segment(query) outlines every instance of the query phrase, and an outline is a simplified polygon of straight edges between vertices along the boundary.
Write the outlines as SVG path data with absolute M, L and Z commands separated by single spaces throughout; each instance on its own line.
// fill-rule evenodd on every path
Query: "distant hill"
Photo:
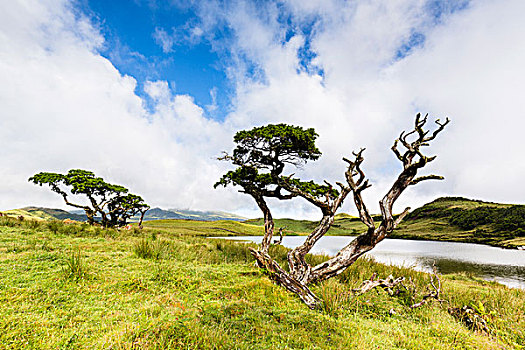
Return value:
M 419 239 L 481 243 L 495 246 L 510 247 L 525 246 L 525 205 L 502 204 L 469 199 L 460 197 L 443 197 L 426 204 L 412 211 L 392 234 L 390 238 Z M 193 211 L 187 210 L 152 208 L 145 215 L 145 220 L 158 220 L 181 219 L 186 220 L 209 221 L 227 220 L 240 222 L 253 228 L 264 226 L 263 219 L 246 219 L 237 215 L 218 211 Z M 81 210 L 74 210 L 70 212 L 64 210 L 36 207 L 20 208 L 3 212 L 12 216 L 23 216 L 37 220 L 57 219 L 62 220 L 67 218 L 79 221 L 85 221 L 86 217 Z M 337 214 L 328 235 L 357 235 L 363 232 L 366 228 L 359 218 L 345 213 Z M 285 228 L 285 234 L 293 235 L 307 234 L 313 230 L 317 224 L 315 221 L 288 219 L 275 219 L 276 231 L 281 227 Z M 381 219 L 380 215 L 375 214 L 373 217 L 377 224 Z M 138 221 L 139 217 L 135 217 L 130 221 Z
M 18 209 L 3 211 L 3 213 L 12 216 L 22 216 L 33 219 L 38 220 L 43 220 L 56 219 L 60 220 L 69 219 L 79 221 L 85 221 L 87 216 L 73 213 L 60 209 L 47 208 L 30 206 Z
M 178 219 L 205 221 L 230 220 L 235 221 L 244 221 L 246 218 L 230 213 L 218 211 L 196 211 L 172 209 L 165 210 L 158 208 L 152 208 L 146 212 L 144 220 Z M 60 209 L 56 209 L 30 206 L 23 208 L 4 211 L 3 213 L 12 216 L 22 216 L 37 220 L 43 220 L 56 219 L 60 220 L 69 219 L 79 221 L 86 221 L 87 218 L 83 210 L 77 210 L 67 211 Z M 138 221 L 139 217 L 138 216 L 131 218 L 130 222 Z
M 525 205 L 504 204 L 474 200 L 458 197 L 443 197 L 426 204 L 410 213 L 391 237 L 462 241 L 487 244 L 498 246 L 511 247 L 525 245 Z
M 525 205 L 502 204 L 458 197 L 441 197 L 412 211 L 392 234 L 391 238 L 422 239 L 479 243 L 505 247 L 515 247 L 525 245 Z M 357 217 L 343 213 L 336 215 L 333 225 L 328 234 L 333 235 L 356 235 L 362 233 L 366 228 Z M 276 228 L 285 227 L 288 232 L 303 234 L 311 232 L 316 227 L 316 222 L 304 220 L 284 219 L 275 219 Z M 261 226 L 264 224 L 262 219 L 252 219 L 244 222 Z M 376 214 L 372 216 L 377 224 L 380 220 L 381 216 Z
M 230 213 L 219 211 L 197 211 L 174 209 L 170 209 L 166 210 L 159 208 L 152 208 L 146 212 L 144 220 L 174 219 L 196 220 L 201 221 L 212 221 L 223 220 L 242 221 L 246 220 L 246 218 Z M 136 217 L 132 219 L 138 220 L 140 218 Z

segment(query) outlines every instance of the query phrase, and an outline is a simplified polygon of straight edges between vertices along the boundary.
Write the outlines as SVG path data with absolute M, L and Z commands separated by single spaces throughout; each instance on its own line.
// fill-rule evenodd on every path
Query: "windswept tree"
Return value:
M 124 226 L 129 218 L 136 215 L 140 215 L 139 226 L 141 226 L 144 215 L 150 207 L 146 204 L 140 196 L 129 193 L 128 189 L 119 185 L 114 185 L 106 182 L 100 177 L 96 177 L 93 172 L 79 169 L 71 169 L 67 174 L 63 174 L 44 172 L 39 173 L 29 178 L 29 181 L 39 185 L 49 185 L 52 191 L 61 195 L 67 205 L 84 210 L 86 214 L 88 223 L 93 225 L 97 222 L 95 217 L 100 217 L 100 224 L 105 227 L 113 227 Z M 73 195 L 81 195 L 86 196 L 88 204 L 80 204 L 71 202 L 68 191 Z
M 240 131 L 234 136 L 234 141 L 237 145 L 232 154 L 226 154 L 220 159 L 229 161 L 238 168 L 225 174 L 215 185 L 232 185 L 241 187 L 241 191 L 252 196 L 264 214 L 265 226 L 264 237 L 259 249 L 250 249 L 258 265 L 266 270 L 273 281 L 299 296 L 311 309 L 319 306 L 320 300 L 307 286 L 341 274 L 361 256 L 372 249 L 392 232 L 409 211 L 409 207 L 396 217 L 393 213 L 393 205 L 406 188 L 425 180 L 440 180 L 444 178 L 436 175 L 417 176 L 417 172 L 437 157 L 423 155 L 423 148 L 430 144 L 449 122 L 448 118 L 443 122 L 435 121 L 437 128 L 432 132 L 424 129 L 428 118 L 417 113 L 414 129 L 409 132 L 402 132 L 391 148 L 397 159 L 401 162 L 403 167 L 390 189 L 380 201 L 381 220 L 377 225 L 362 199 L 362 192 L 371 186 L 362 169 L 364 148 L 354 153 L 352 159 L 342 158 L 348 164 L 345 173 L 345 182 L 336 182 L 337 188 L 326 181 L 322 185 L 311 181 L 303 181 L 291 175 L 283 175 L 286 165 L 297 166 L 319 158 L 321 154 L 315 145 L 316 134 L 314 130 L 282 124 L 258 127 L 248 131 Z M 318 208 L 322 214 L 322 218 L 314 229 L 306 238 L 303 244 L 289 251 L 287 258 L 288 271 L 282 268 L 268 253 L 274 231 L 274 225 L 271 213 L 265 201 L 267 197 L 286 199 L 297 197 L 303 198 Z M 361 221 L 366 225 L 367 229 L 330 259 L 313 267 L 304 259 L 319 239 L 325 235 L 333 223 L 336 212 L 351 192 Z

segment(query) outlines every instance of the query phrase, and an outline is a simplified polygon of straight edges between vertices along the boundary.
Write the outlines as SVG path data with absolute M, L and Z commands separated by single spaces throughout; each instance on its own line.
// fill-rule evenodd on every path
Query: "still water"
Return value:
M 431 271 L 433 263 L 435 264 L 439 272 L 444 274 L 451 273 L 466 272 L 487 280 L 496 281 L 511 287 L 525 289 L 525 251 L 504 249 L 479 244 L 448 242 L 390 239 L 385 239 L 366 255 L 373 257 L 375 261 L 387 264 L 409 267 L 424 271 Z M 356 237 L 349 236 L 325 236 L 319 240 L 310 253 L 321 253 L 333 256 L 343 247 Z M 290 248 L 294 248 L 304 242 L 306 236 L 289 236 L 283 238 L 283 245 Z M 235 237 L 216 237 L 227 239 L 250 241 L 260 243 L 263 236 L 239 236 Z

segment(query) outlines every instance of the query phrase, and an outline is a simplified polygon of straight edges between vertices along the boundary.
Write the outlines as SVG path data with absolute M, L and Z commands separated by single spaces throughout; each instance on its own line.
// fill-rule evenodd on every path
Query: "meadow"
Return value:
M 272 282 L 255 266 L 246 244 L 207 238 L 209 236 L 262 233 L 259 226 L 229 221 L 209 222 L 166 220 L 146 222 L 143 230 L 120 231 L 79 224 L 66 225 L 59 221 L 21 220 L 3 217 L 0 222 L 0 349 L 363 349 L 522 349 L 525 342 L 525 290 L 512 289 L 463 274 L 442 276 L 441 302 L 431 301 L 418 308 L 409 308 L 427 292 L 431 275 L 406 268 L 385 266 L 363 258 L 338 277 L 313 286 L 313 291 L 324 300 L 322 309 L 310 310 L 297 298 Z M 391 294 L 379 289 L 360 295 L 351 292 L 375 272 L 380 278 L 405 276 L 405 288 Z M 286 248 L 273 245 L 271 254 L 281 261 L 285 260 Z M 462 317 L 452 311 L 466 307 L 472 311 L 472 317 Z M 321 262 L 325 256 L 307 256 L 313 262 Z

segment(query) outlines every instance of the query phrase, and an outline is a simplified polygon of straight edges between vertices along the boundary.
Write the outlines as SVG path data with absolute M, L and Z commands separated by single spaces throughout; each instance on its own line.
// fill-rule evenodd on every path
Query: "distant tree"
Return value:
M 95 177 L 94 172 L 78 169 L 73 169 L 64 174 L 42 172 L 30 177 L 28 181 L 32 182 L 41 186 L 46 185 L 50 186 L 51 190 L 61 195 L 67 205 L 84 210 L 89 224 L 96 224 L 96 216 L 100 217 L 100 224 L 105 227 L 116 227 L 126 225 L 128 219 L 133 216 L 141 214 L 139 225 L 140 227 L 145 213 L 150 207 L 143 200 L 140 196 L 128 193 L 128 189 L 122 186 L 110 184 L 106 182 L 100 177 Z M 89 204 L 78 204 L 70 202 L 67 188 L 72 195 L 83 195 L 87 197 Z
M 417 114 L 414 129 L 407 133 L 403 132 L 393 145 L 392 150 L 399 161 L 403 163 L 403 168 L 391 188 L 380 202 L 381 221 L 377 226 L 362 199 L 362 192 L 371 186 L 362 169 L 364 149 L 353 153 L 353 159 L 342 158 L 348 165 L 345 175 L 346 184 L 338 182 L 337 189 L 329 183 L 319 184 L 312 181 L 303 181 L 291 175 L 283 175 L 286 165 L 299 166 L 311 160 L 316 160 L 322 155 L 315 145 L 316 134 L 314 130 L 283 124 L 265 126 L 238 132 L 234 137 L 234 141 L 237 145 L 231 155 L 226 153 L 219 159 L 229 161 L 238 168 L 226 173 L 214 186 L 241 186 L 240 192 L 247 193 L 253 197 L 264 215 L 265 227 L 264 237 L 259 249 L 250 249 L 259 267 L 267 271 L 271 279 L 288 290 L 296 294 L 311 308 L 317 307 L 321 301 L 307 286 L 311 284 L 322 281 L 340 274 L 361 256 L 375 247 L 380 241 L 389 236 L 394 229 L 408 213 L 409 207 L 394 219 L 392 208 L 394 203 L 408 186 L 430 179 L 444 179 L 440 176 L 432 175 L 416 177 L 418 171 L 436 158 L 423 155 L 422 147 L 428 146 L 449 122 L 448 118 L 442 123 L 436 119 L 437 129 L 432 133 L 423 129 L 428 118 Z M 307 236 L 303 244 L 289 251 L 287 258 L 289 270 L 285 271 L 268 253 L 274 231 L 273 218 L 265 200 L 268 196 L 284 200 L 300 196 L 320 209 L 322 217 L 315 229 Z M 336 212 L 351 192 L 361 220 L 369 228 L 336 254 L 333 258 L 316 266 L 312 266 L 306 262 L 305 257 L 320 238 L 325 235 L 333 223 Z M 399 151 L 400 144 L 405 150 Z

